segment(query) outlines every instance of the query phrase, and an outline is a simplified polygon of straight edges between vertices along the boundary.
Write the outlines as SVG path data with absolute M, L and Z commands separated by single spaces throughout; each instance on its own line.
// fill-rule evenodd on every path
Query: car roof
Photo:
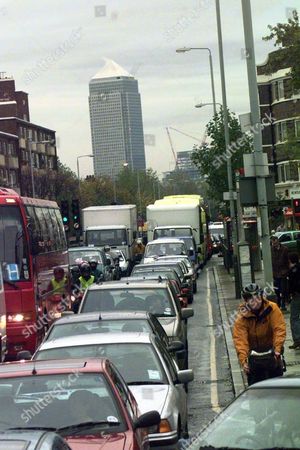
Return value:
M 107 358 L 97 357 L 99 358 L 85 358 L 56 360 L 34 361 L 23 361 L 0 364 L 0 379 L 9 376 L 30 376 L 40 374 L 62 374 L 76 371 L 83 372 L 104 372 L 108 362 Z
M 142 319 L 149 320 L 152 318 L 152 314 L 148 312 L 136 311 L 115 311 L 117 312 L 103 312 L 83 313 L 71 315 L 68 315 L 59 319 L 55 321 L 54 326 L 59 325 L 71 323 L 78 323 L 94 321 L 119 320 L 125 319 L 128 320 L 133 320 Z
M 150 343 L 151 341 L 152 333 L 142 332 L 112 332 L 110 333 L 95 333 L 86 335 L 81 335 L 62 337 L 47 341 L 41 344 L 37 351 L 55 348 L 69 347 L 91 345 L 111 344 L 132 343 Z
M 248 387 L 248 389 L 253 389 L 274 388 L 300 388 L 300 377 L 296 377 L 293 375 L 291 376 L 287 376 L 268 379 L 254 384 Z
M 129 278 L 125 281 L 108 281 L 108 282 L 91 285 L 88 289 L 88 291 L 92 291 L 114 289 L 128 289 L 128 287 L 136 288 L 140 288 L 141 286 L 147 288 L 147 287 L 151 288 L 156 287 L 160 288 L 164 288 L 168 285 L 168 281 L 165 280 L 159 281 L 159 279 L 155 280 L 136 280 L 132 282 L 131 283 L 130 278 Z
M 167 237 L 165 238 L 159 238 L 155 240 L 150 241 L 147 245 L 153 244 L 166 243 L 180 243 L 184 244 L 185 243 L 181 240 L 177 238 L 173 238 Z

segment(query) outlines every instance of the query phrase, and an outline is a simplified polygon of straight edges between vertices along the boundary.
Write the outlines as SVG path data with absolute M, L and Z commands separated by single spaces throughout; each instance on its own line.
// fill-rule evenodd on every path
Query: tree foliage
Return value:
M 273 67 L 277 67 L 284 64 L 284 67 L 291 67 L 291 75 L 293 87 L 296 90 L 300 89 L 300 30 L 299 17 L 296 10 L 293 13 L 291 18 L 289 18 L 287 23 L 279 23 L 275 26 L 269 25 L 270 34 L 262 39 L 266 41 L 275 40 L 274 46 L 278 47 L 282 50 L 273 54 L 273 61 L 270 62 L 270 70 L 273 71 Z
M 198 168 L 200 173 L 204 178 L 208 186 L 208 193 L 209 197 L 217 201 L 222 202 L 223 198 L 223 192 L 228 191 L 227 162 L 229 157 L 231 157 L 232 171 L 234 175 L 234 170 L 243 167 L 243 154 L 251 152 L 252 146 L 252 140 L 251 136 L 242 132 L 241 127 L 237 118 L 234 114 L 228 111 L 229 132 L 230 140 L 230 146 L 226 150 L 225 141 L 223 113 L 222 108 L 207 125 L 206 129 L 209 142 L 199 146 L 194 146 L 194 151 L 192 155 L 192 159 L 194 163 Z

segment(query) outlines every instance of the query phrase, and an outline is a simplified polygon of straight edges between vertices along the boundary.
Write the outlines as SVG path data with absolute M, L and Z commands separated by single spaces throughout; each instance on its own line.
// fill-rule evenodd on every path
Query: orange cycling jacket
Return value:
M 285 320 L 282 313 L 277 304 L 267 300 L 263 300 L 263 307 L 257 316 L 249 308 L 246 303 L 241 304 L 239 308 L 239 314 L 234 324 L 233 333 L 233 337 L 234 343 L 240 362 L 242 365 L 246 363 L 251 349 L 260 352 L 270 350 L 272 347 L 277 353 L 282 351 L 286 336 L 286 327 Z

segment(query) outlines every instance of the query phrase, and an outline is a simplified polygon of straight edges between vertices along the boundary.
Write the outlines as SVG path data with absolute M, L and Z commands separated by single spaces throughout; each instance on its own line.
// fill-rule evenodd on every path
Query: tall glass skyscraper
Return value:
M 140 170 L 145 170 L 146 167 L 141 102 L 137 80 L 116 63 L 110 60 L 106 60 L 106 64 L 91 80 L 89 84 L 89 101 L 92 145 L 94 157 L 94 172 L 96 176 L 102 175 L 115 176 L 122 168 L 124 163 L 128 163 L 129 168 Z

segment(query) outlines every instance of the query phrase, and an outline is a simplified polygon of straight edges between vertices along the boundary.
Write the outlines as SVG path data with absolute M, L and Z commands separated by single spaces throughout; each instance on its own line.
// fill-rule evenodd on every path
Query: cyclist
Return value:
M 239 309 L 239 313 L 235 322 L 233 332 L 234 343 L 239 359 L 244 371 L 248 378 L 249 385 L 264 379 L 282 375 L 283 370 L 281 357 L 286 336 L 286 327 L 283 315 L 276 303 L 267 300 L 265 294 L 258 285 L 254 283 L 250 283 L 243 288 L 242 295 L 244 302 Z M 250 355 L 252 351 L 259 353 L 265 353 L 260 359 L 258 354 L 256 357 Z

